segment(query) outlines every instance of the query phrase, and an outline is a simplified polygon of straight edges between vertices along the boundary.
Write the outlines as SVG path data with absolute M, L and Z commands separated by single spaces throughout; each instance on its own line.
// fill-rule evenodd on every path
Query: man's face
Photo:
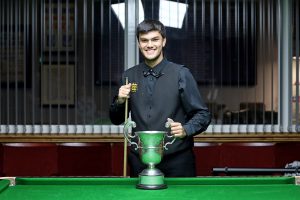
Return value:
M 140 34 L 139 35 L 139 48 L 141 52 L 145 58 L 146 62 L 150 62 L 156 65 L 157 64 L 161 61 L 163 57 L 162 50 L 165 45 L 166 41 L 166 39 L 162 37 L 159 31 L 149 31 L 151 32 Z

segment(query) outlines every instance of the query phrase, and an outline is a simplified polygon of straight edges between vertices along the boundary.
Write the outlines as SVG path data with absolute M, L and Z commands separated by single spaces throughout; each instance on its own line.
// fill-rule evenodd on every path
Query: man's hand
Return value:
M 170 125 L 171 133 L 174 137 L 178 138 L 182 138 L 186 137 L 187 133 L 186 135 L 186 132 L 181 123 L 177 122 L 172 122 L 174 121 L 170 119 L 170 121 L 168 118 L 168 121 Z
M 126 85 L 122 85 L 119 89 L 118 97 L 117 102 L 118 104 L 122 104 L 124 103 L 126 99 L 130 97 L 131 85 L 131 83 L 130 83 Z

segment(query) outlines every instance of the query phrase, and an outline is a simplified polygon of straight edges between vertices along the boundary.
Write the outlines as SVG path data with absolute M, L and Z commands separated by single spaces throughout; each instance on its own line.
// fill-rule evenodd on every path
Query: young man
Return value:
M 166 33 L 164 25 L 160 22 L 155 20 L 145 20 L 137 26 L 136 34 L 139 48 L 144 58 L 143 62 L 125 71 L 123 75 L 123 84 L 119 89 L 118 94 L 114 100 L 110 108 L 110 118 L 113 124 L 120 124 L 124 122 L 125 110 L 125 100 L 128 99 L 128 111 L 131 111 L 131 115 L 132 121 L 136 122 L 136 127 L 132 132 L 149 130 L 158 131 L 169 131 L 176 139 L 172 145 L 168 145 L 168 150 L 164 150 L 164 155 L 161 163 L 156 166 L 168 177 L 191 177 L 196 176 L 195 164 L 195 160 L 193 152 L 193 136 L 206 130 L 211 120 L 211 116 L 199 93 L 197 84 L 189 70 L 185 67 L 171 62 L 164 58 L 163 52 L 163 48 L 166 44 Z M 130 176 L 137 176 L 146 166 L 141 163 L 138 153 L 134 148 L 130 148 L 128 156 L 130 167 Z M 172 121 L 170 129 L 165 129 L 165 123 L 169 117 Z M 133 83 L 137 85 L 137 91 L 131 91 L 131 87 Z M 129 83 L 124 85 L 124 77 L 128 77 Z M 166 138 L 164 142 L 169 142 Z

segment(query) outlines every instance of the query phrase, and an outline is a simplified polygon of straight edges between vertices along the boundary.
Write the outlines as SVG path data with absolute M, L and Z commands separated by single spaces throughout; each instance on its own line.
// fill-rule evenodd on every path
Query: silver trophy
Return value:
M 128 129 L 131 127 L 135 128 L 137 124 L 133 121 L 128 120 L 124 126 L 124 135 L 130 145 L 136 145 L 135 149 L 139 151 L 140 158 L 143 163 L 147 165 L 147 168 L 142 171 L 139 175 L 139 182 L 136 187 L 140 189 L 163 189 L 168 187 L 164 182 L 164 174 L 158 169 L 154 167 L 161 162 L 163 155 L 163 150 L 168 150 L 167 145 L 172 144 L 175 140 L 174 136 L 170 136 L 164 131 L 136 131 L 133 135 L 128 133 Z M 164 142 L 165 137 L 174 139 L 170 142 Z M 131 141 L 131 139 L 138 137 L 138 143 Z M 165 126 L 169 129 L 171 120 L 170 122 L 169 119 Z

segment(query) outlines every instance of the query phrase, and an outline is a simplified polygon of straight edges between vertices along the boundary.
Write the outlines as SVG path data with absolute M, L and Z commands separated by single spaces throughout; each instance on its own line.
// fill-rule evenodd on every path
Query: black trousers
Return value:
M 165 155 L 162 160 L 161 163 L 155 167 L 159 169 L 164 173 L 165 177 L 195 177 L 196 175 L 195 157 L 192 149 L 187 149 L 182 151 L 174 153 L 170 155 Z M 130 176 L 133 177 L 137 177 L 140 172 L 147 167 L 147 166 L 142 163 L 140 159 L 139 155 L 133 152 L 129 151 L 128 155 L 128 159 L 130 167 Z

